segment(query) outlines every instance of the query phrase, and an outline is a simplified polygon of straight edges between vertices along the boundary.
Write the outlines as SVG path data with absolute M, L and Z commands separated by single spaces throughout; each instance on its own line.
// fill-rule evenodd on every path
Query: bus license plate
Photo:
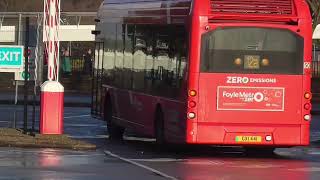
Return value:
M 241 142 L 248 143 L 258 143 L 262 142 L 262 137 L 260 136 L 236 136 L 236 142 L 240 142 L 243 143 Z

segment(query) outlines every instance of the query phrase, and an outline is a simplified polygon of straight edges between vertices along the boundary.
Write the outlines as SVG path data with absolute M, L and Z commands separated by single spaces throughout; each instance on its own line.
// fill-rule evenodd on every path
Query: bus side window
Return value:
M 116 37 L 116 41 L 115 60 L 115 76 L 114 85 L 119 88 L 122 88 L 123 86 L 123 76 L 124 60 L 124 49 L 125 29 L 125 25 L 119 24 L 117 24 L 116 29 L 117 34 Z
M 125 41 L 124 52 L 124 58 L 122 75 L 123 79 L 123 87 L 126 89 L 131 89 L 132 87 L 132 77 L 133 59 L 133 44 L 134 32 L 135 26 L 133 25 L 127 24 L 126 27 Z
M 168 93 L 167 96 L 170 97 L 176 97 L 178 96 L 180 92 L 181 84 L 183 77 L 183 71 L 185 71 L 186 65 L 186 47 L 185 30 L 184 26 L 172 26 L 170 32 L 175 32 L 171 34 L 170 35 L 170 40 L 169 45 L 170 43 L 169 52 L 169 66 L 167 74 L 166 85 L 168 89 Z
M 152 93 L 152 86 L 154 79 L 155 75 L 154 66 L 154 58 L 155 60 L 154 53 L 154 43 L 153 30 L 154 28 L 150 26 L 149 28 L 148 26 L 148 32 L 146 35 L 146 53 L 145 70 L 144 74 L 145 84 L 145 91 L 149 93 Z
M 102 64 L 103 68 L 103 83 L 105 83 L 109 85 L 113 85 L 114 80 L 115 76 L 114 70 L 115 66 L 115 57 L 116 37 L 116 24 L 109 23 L 111 24 L 106 24 L 105 31 L 105 38 L 104 55 Z
M 183 94 L 182 90 L 185 85 L 184 82 L 185 77 L 187 73 L 187 62 L 188 42 L 188 35 L 186 31 L 184 26 L 178 26 L 177 28 L 176 26 L 175 42 L 174 44 L 175 48 L 174 53 L 174 57 L 176 61 L 176 67 L 174 75 L 174 81 L 172 85 L 175 98 L 176 97 Z
M 166 83 L 167 78 L 169 69 L 169 64 L 170 60 L 169 55 L 169 33 L 167 28 L 163 27 L 158 27 L 160 28 L 156 28 L 155 37 L 155 49 L 154 70 L 154 77 L 153 88 L 157 95 L 167 96 L 168 92 L 168 87 Z
M 145 85 L 145 78 L 144 78 L 146 62 L 146 46 L 147 48 L 146 41 L 148 32 L 148 28 L 147 25 L 137 25 L 135 30 L 134 39 L 134 44 L 133 63 L 133 89 L 136 90 L 140 91 L 144 91 Z

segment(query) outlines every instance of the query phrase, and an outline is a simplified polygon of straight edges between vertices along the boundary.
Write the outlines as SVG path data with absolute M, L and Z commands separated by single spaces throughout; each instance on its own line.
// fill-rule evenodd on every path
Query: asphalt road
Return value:
M 74 138 L 83 139 L 98 145 L 97 151 L 79 151 L 44 149 L 34 149 L 0 148 L 0 179 L 54 179 L 113 179 L 125 180 L 128 179 L 147 179 L 145 180 L 170 179 L 201 180 L 222 179 L 230 180 L 237 179 L 253 180 L 296 179 L 312 179 L 316 180 L 320 179 L 320 144 L 314 144 L 307 148 L 300 147 L 287 149 L 277 149 L 275 154 L 270 156 L 258 156 L 246 155 L 241 148 L 233 147 L 191 146 L 167 147 L 159 149 L 150 139 L 127 137 L 125 141 L 119 142 L 113 142 L 107 139 L 106 123 L 90 118 L 90 109 L 84 108 L 65 108 L 65 132 Z M 0 126 L 5 127 L 9 127 L 13 124 L 12 120 L 16 110 L 17 124 L 18 127 L 22 127 L 22 107 L 6 106 L 0 106 Z M 320 116 L 314 116 L 312 126 L 312 140 L 320 139 L 320 122 L 319 124 Z

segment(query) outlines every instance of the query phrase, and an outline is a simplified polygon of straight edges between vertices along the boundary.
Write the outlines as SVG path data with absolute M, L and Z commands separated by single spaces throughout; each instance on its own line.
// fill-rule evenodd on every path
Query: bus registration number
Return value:
M 262 142 L 262 137 L 260 136 L 236 136 L 235 140 L 237 141 L 235 142 L 239 142 L 252 143 L 257 143 Z
M 247 69 L 254 69 L 252 70 L 256 69 L 254 70 L 260 69 L 260 56 L 250 55 L 246 55 L 244 59 L 244 68 Z

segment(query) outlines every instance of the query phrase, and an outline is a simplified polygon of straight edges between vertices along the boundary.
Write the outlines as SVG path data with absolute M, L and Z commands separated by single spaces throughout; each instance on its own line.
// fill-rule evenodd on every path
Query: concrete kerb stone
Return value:
M 0 146 L 12 147 L 29 148 L 56 148 L 63 149 L 84 150 L 96 150 L 96 145 L 88 143 L 83 141 L 77 140 L 75 140 L 71 138 L 66 135 L 43 135 L 37 134 L 34 136 L 27 135 L 22 133 L 23 132 L 17 129 L 1 128 L 0 129 Z

